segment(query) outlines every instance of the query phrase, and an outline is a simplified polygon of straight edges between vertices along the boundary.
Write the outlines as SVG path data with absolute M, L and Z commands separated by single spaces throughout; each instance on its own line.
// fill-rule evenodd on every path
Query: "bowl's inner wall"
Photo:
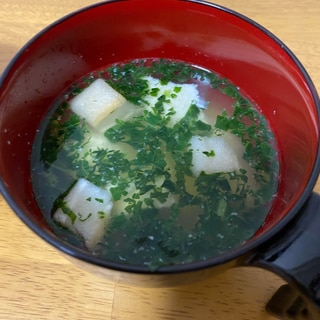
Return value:
M 30 152 L 35 133 L 41 120 L 55 98 L 73 82 L 89 72 L 123 60 L 150 57 L 180 59 L 219 73 L 232 81 L 254 100 L 268 119 L 277 137 L 280 150 L 281 162 L 280 186 L 277 199 L 264 227 L 264 231 L 271 227 L 285 215 L 299 198 L 308 182 L 316 158 L 318 142 L 318 117 L 314 100 L 303 74 L 289 55 L 271 38 L 255 26 L 232 14 L 211 6 L 182 1 L 164 0 L 160 1 L 140 0 L 111 2 L 98 5 L 61 21 L 41 34 L 19 54 L 4 77 L 0 92 L 0 152 L 1 156 L 0 173 L 7 191 L 15 203 L 19 215 L 22 211 L 35 223 L 40 223 L 47 228 L 34 201 L 29 172 L 29 162 Z

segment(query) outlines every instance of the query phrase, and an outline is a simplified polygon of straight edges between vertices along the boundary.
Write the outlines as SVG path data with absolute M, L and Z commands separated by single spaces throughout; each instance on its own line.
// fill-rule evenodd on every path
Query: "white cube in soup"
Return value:
M 192 103 L 200 104 L 199 92 L 196 84 L 177 84 L 173 82 L 169 82 L 166 84 L 161 84 L 161 80 L 150 76 L 144 77 L 144 79 L 148 81 L 149 89 L 157 89 L 156 94 L 148 95 L 143 98 L 150 104 L 146 108 L 150 110 L 154 107 L 158 100 L 162 95 L 165 95 L 168 101 L 163 104 L 165 114 L 171 113 L 173 111 L 170 121 L 167 125 L 171 127 L 185 116 Z
M 192 167 L 192 171 L 195 176 L 199 176 L 202 171 L 208 174 L 216 173 L 221 172 L 231 172 L 240 168 L 238 157 L 235 151 L 223 136 L 209 136 L 211 137 L 193 136 L 190 141 L 191 145 L 190 147 L 193 152 Z
M 72 218 L 69 214 L 64 213 L 62 209 L 58 209 L 53 216 L 54 220 L 71 231 L 81 236 L 84 240 L 85 244 L 88 249 L 94 248 L 102 239 L 105 233 L 106 228 L 110 218 L 110 215 L 113 204 L 111 199 L 111 195 L 109 191 L 98 187 L 85 179 L 81 178 L 76 183 L 64 199 L 64 201 L 67 207 L 73 214 Z
M 126 100 L 120 93 L 115 90 L 108 84 L 104 80 L 99 78 L 94 81 L 86 88 L 80 93 L 71 100 L 70 103 L 71 110 L 82 118 L 90 125 L 94 127 L 98 126 L 103 119 L 104 119 L 111 113 L 120 106 L 126 102 Z

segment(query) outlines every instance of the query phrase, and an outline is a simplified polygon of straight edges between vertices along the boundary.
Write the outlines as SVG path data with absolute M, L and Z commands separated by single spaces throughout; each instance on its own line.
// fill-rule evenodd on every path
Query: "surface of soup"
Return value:
M 32 181 L 36 199 L 46 219 L 58 235 L 75 245 L 85 247 L 94 254 L 118 262 L 145 265 L 152 269 L 165 265 L 177 264 L 206 259 L 222 253 L 241 244 L 252 237 L 263 222 L 270 208 L 277 189 L 279 166 L 275 139 L 266 120 L 253 103 L 241 94 L 239 89 L 229 81 L 216 74 L 179 61 L 146 59 L 116 64 L 88 75 L 72 86 L 57 101 L 39 129 L 33 148 L 32 159 Z

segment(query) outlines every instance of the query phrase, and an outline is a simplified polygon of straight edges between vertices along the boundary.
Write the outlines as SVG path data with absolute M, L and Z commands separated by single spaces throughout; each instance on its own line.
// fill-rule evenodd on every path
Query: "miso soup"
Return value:
M 215 73 L 178 61 L 158 59 L 144 59 L 115 64 L 93 72 L 77 82 L 58 98 L 43 122 L 34 143 L 31 162 L 34 193 L 39 206 L 45 218 L 59 236 L 72 243 L 106 259 L 123 263 L 143 265 L 153 269 L 166 265 L 180 264 L 206 259 L 220 254 L 243 243 L 252 237 L 262 224 L 271 207 L 277 188 L 279 167 L 276 141 L 268 123 L 255 104 L 228 80 Z

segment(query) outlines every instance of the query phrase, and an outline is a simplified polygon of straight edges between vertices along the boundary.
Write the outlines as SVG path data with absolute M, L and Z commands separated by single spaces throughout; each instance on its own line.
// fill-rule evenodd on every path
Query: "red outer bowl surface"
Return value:
M 194 270 L 216 265 L 239 264 L 243 256 L 251 252 L 281 230 L 298 212 L 311 193 L 319 172 L 318 140 L 319 136 L 319 100 L 315 89 L 309 77 L 299 62 L 284 44 L 266 30 L 249 19 L 227 9 L 208 3 L 198 1 L 168 0 L 155 1 L 145 0 L 125 0 L 100 3 L 70 15 L 50 26 L 35 37 L 18 53 L 1 77 L 0 100 L 0 185 L 2 193 L 18 216 L 41 237 L 68 255 L 111 269 L 141 273 L 149 273 L 145 268 L 118 264 L 102 260 L 59 240 L 45 222 L 34 199 L 30 179 L 29 159 L 33 139 L 41 121 L 53 102 L 65 88 L 89 72 L 123 60 L 152 57 L 159 58 L 179 59 L 216 72 L 229 79 L 258 104 L 262 112 L 267 118 L 275 134 L 280 151 L 280 163 L 281 169 L 278 195 L 265 223 L 254 238 L 242 246 L 218 257 L 185 265 L 166 267 L 156 272 L 160 274 Z

